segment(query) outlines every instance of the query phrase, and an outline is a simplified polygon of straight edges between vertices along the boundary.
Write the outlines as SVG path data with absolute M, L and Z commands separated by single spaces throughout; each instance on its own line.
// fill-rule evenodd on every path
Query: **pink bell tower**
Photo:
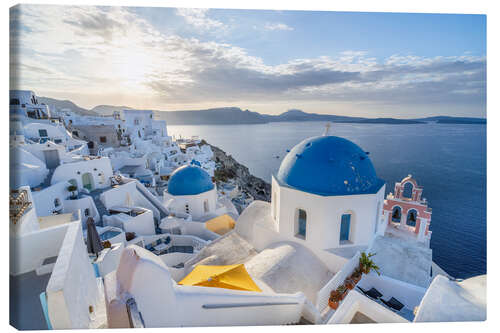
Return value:
M 395 184 L 394 193 L 389 193 L 384 201 L 383 212 L 384 217 L 388 224 L 390 226 L 400 230 L 406 231 L 414 235 L 419 242 L 429 242 L 432 233 L 429 229 L 431 221 L 432 209 L 428 207 L 426 199 L 422 197 L 423 187 L 418 185 L 412 175 L 409 175 Z

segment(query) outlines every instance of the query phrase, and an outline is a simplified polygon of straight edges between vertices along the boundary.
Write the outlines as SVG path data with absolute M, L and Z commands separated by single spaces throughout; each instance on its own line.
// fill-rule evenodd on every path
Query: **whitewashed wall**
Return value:
M 38 191 L 32 193 L 36 208 L 38 216 L 45 216 L 52 215 L 54 210 L 64 210 L 64 202 L 68 197 L 71 193 L 66 189 L 71 185 L 66 181 L 62 181 L 53 185 L 42 190 Z M 55 199 L 58 199 L 60 203 L 60 206 L 55 206 Z
M 98 298 L 98 288 L 94 270 L 88 256 L 86 247 L 83 240 L 82 230 L 79 224 L 70 224 L 67 230 L 60 252 L 46 290 L 49 318 L 54 329 L 61 329 L 88 328 L 91 321 L 89 310 L 89 305 L 96 309 Z
M 189 213 L 195 221 L 201 219 L 204 215 L 211 214 L 215 212 L 217 207 L 217 191 L 215 186 L 214 189 L 195 195 L 190 195 L 174 196 L 168 193 L 166 189 L 164 192 L 163 199 L 165 204 L 169 203 L 168 207 L 171 212 L 178 213 L 186 213 L 185 205 L 188 204 L 189 206 Z M 208 211 L 205 213 L 204 206 L 205 199 L 208 203 Z M 173 202 L 169 200 L 174 199 Z
M 154 260 L 149 260 L 149 255 L 142 250 L 136 248 L 136 252 L 140 255 L 141 259 L 134 270 L 131 286 L 128 291 L 134 298 L 143 317 L 146 327 L 199 326 L 258 325 L 284 324 L 298 322 L 302 314 L 305 298 L 302 293 L 292 294 L 268 294 L 257 292 L 250 292 L 216 288 L 211 288 L 191 286 L 177 286 L 171 277 L 167 267 L 163 263 L 159 264 Z M 230 308 L 212 309 L 203 308 L 205 305 L 229 304 L 235 306 Z M 255 306 L 240 306 L 254 302 Z
M 272 181 L 272 193 L 274 193 L 274 200 L 277 200 L 276 207 L 276 220 L 280 234 L 296 238 L 298 242 L 308 243 L 310 247 L 316 247 L 324 249 L 352 246 L 368 245 L 375 233 L 376 218 L 380 215 L 377 212 L 377 204 L 382 205 L 385 191 L 385 185 L 375 194 L 371 194 L 340 196 L 321 196 L 300 191 L 285 186 L 281 186 L 273 176 Z M 351 213 L 351 220 L 350 243 L 344 245 L 340 244 L 340 233 L 341 215 Z M 307 215 L 306 234 L 305 240 L 295 237 L 296 231 L 297 208 L 305 210 Z M 273 209 L 270 214 L 274 216 Z
M 111 164 L 109 158 L 104 157 L 96 159 L 72 163 L 63 164 L 56 168 L 51 180 L 51 185 L 63 181 L 68 181 L 75 178 L 79 191 L 83 188 L 82 178 L 85 173 L 89 173 L 92 175 L 93 179 L 94 188 L 99 189 L 105 188 L 110 186 L 110 178 L 113 174 Z

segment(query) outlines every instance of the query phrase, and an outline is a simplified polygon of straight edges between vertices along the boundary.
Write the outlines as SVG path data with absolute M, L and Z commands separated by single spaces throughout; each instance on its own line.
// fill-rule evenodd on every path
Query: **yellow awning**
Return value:
M 235 222 L 232 217 L 226 214 L 219 216 L 205 222 L 205 227 L 209 230 L 214 232 L 220 235 L 223 235 L 228 232 L 235 228 Z
M 232 289 L 236 290 L 255 291 L 261 292 L 261 290 L 252 279 L 246 270 L 243 264 L 238 264 L 234 265 L 217 266 L 201 265 L 197 265 L 194 270 L 177 284 L 183 285 L 198 286 Z

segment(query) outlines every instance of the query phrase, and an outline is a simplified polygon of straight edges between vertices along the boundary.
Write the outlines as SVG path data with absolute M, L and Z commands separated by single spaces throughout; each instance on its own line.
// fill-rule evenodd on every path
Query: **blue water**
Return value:
M 104 240 L 108 240 L 120 234 L 120 232 L 116 231 L 108 230 L 99 235 L 101 240 L 104 241 Z
M 346 138 L 354 142 L 369 152 L 378 176 L 387 182 L 386 192 L 393 192 L 395 183 L 411 173 L 424 188 L 423 197 L 427 198 L 429 205 L 433 210 L 431 230 L 433 231 L 431 242 L 434 261 L 454 277 L 463 278 L 486 273 L 486 125 L 428 124 L 406 125 L 365 124 L 332 124 L 331 134 Z M 324 130 L 324 122 L 308 122 L 304 123 L 276 123 L 253 125 L 234 125 L 168 126 L 169 135 L 184 136 L 196 135 L 219 147 L 248 167 L 251 173 L 268 181 L 271 179 L 271 174 L 277 171 L 286 151 L 305 138 L 322 134 Z

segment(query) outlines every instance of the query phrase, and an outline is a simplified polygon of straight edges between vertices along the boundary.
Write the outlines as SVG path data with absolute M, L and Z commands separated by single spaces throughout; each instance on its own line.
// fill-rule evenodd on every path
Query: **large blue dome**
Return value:
M 374 167 L 366 152 L 349 140 L 334 136 L 321 136 L 306 139 L 295 146 L 285 157 L 282 162 L 277 175 L 277 180 L 282 184 L 301 191 L 325 196 L 363 194 L 376 193 L 385 182 L 377 177 Z
M 186 165 L 181 167 L 180 167 L 173 172 L 169 180 L 167 190 L 170 195 L 196 195 L 213 189 L 214 185 L 209 174 L 200 167 L 192 165 Z

